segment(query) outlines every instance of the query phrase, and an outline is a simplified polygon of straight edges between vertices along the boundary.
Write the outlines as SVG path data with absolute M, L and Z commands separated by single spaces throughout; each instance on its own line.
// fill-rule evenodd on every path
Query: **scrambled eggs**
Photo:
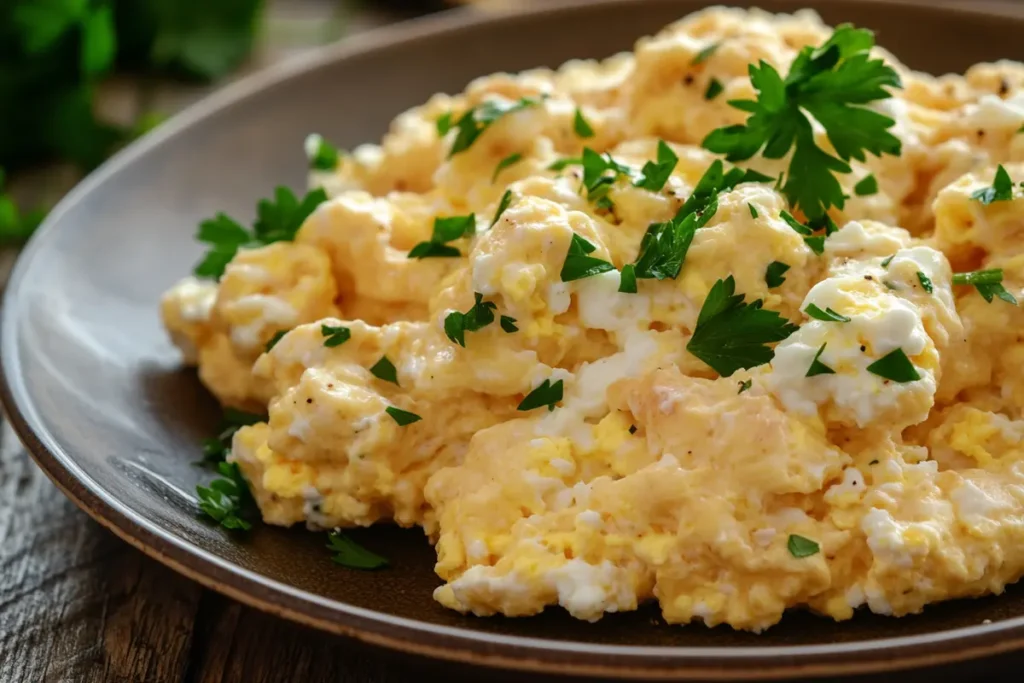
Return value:
M 268 523 L 329 528 L 388 522 L 421 526 L 437 546 L 438 602 L 466 614 L 530 615 L 556 604 L 585 621 L 656 599 L 669 623 L 701 622 L 759 631 L 777 622 L 787 608 L 802 606 L 844 620 L 860 607 L 898 617 L 938 600 L 997 592 L 1024 574 L 1024 310 L 954 281 L 954 272 L 1002 268 L 1007 297 L 1019 299 L 1024 281 L 1024 197 L 1013 187 L 1002 201 L 979 202 L 1000 163 L 1012 178 L 1024 179 L 1024 65 L 1000 62 L 937 78 L 908 70 L 884 50 L 872 50 L 898 72 L 904 87 L 873 106 L 890 117 L 903 152 L 850 161 L 851 173 L 838 175 L 847 201 L 829 213 L 839 227 L 819 247 L 791 226 L 787 198 L 772 181 L 739 182 L 719 195 L 715 212 L 694 234 L 678 278 L 641 279 L 634 294 L 622 280 L 651 223 L 671 221 L 718 156 L 699 146 L 708 133 L 748 118 L 727 101 L 754 96 L 747 66 L 763 59 L 784 74 L 803 46 L 822 44 L 832 32 L 814 15 L 711 8 L 639 40 L 633 54 L 475 80 L 460 96 L 440 95 L 397 117 L 381 145 L 361 146 L 310 178 L 329 195 L 291 240 L 238 251 L 218 282 L 187 278 L 165 294 L 162 319 L 186 358 L 222 404 L 268 415 L 265 422 L 239 429 L 230 448 Z M 709 296 L 731 276 L 736 291 L 797 329 L 775 346 L 772 360 L 723 377 L 688 350 Z M 660 154 L 659 139 L 679 159 L 659 190 L 614 181 L 598 202 L 581 188 L 583 149 L 605 152 L 633 178 Z M 501 113 L 467 145 L 452 122 L 471 108 L 498 104 Z M 562 281 L 569 252 L 612 265 L 588 277 Z M 743 165 L 775 180 L 787 161 L 756 156 Z M 898 350 L 910 376 L 896 381 L 876 369 Z M 436 220 L 466 216 L 456 236 L 438 240 Z M 441 258 L 409 258 L 418 249 L 443 250 Z

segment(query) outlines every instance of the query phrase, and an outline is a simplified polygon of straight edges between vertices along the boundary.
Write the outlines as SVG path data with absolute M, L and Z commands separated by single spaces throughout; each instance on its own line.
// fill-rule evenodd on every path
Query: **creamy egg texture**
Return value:
M 874 47 L 903 83 L 870 107 L 890 118 L 900 152 L 862 155 L 836 176 L 847 201 L 828 212 L 836 227 L 810 237 L 783 184 L 790 159 L 756 155 L 738 164 L 752 173 L 726 185 L 699 211 L 679 270 L 651 277 L 637 257 L 653 245 L 649 234 L 686 211 L 722 157 L 701 146 L 707 135 L 750 116 L 728 101 L 755 97 L 749 66 L 763 60 L 785 74 L 804 47 L 822 45 L 833 33 L 815 14 L 710 8 L 638 41 L 633 54 L 477 79 L 457 96 L 440 95 L 397 117 L 380 145 L 364 145 L 311 172 L 311 183 L 328 194 L 290 240 L 240 248 L 218 279 L 185 278 L 165 295 L 160 312 L 172 339 L 222 404 L 267 416 L 235 433 L 229 459 L 240 467 L 267 523 L 324 529 L 389 523 L 422 527 L 437 549 L 437 602 L 475 615 L 530 615 L 556 604 L 583 621 L 657 600 L 668 623 L 705 622 L 761 632 L 798 606 L 841 620 L 860 609 L 895 616 L 918 612 L 929 602 L 998 592 L 1024 574 L 1024 327 L 1024 192 L 1011 181 L 1024 181 L 1024 65 L 1000 62 L 937 78 L 912 71 Z M 762 358 L 727 370 L 714 357 L 746 328 L 707 341 L 715 301 L 739 315 L 775 331 L 750 352 Z M 830 154 L 835 143 L 816 122 L 809 135 Z M 974 286 L 977 271 L 1001 272 L 1001 281 Z M 592 164 L 604 164 L 604 181 L 594 182 Z

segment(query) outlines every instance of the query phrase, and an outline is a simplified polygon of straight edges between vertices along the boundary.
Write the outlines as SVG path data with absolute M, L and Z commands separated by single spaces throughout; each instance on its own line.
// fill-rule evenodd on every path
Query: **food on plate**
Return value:
M 397 117 L 381 143 L 341 152 L 319 135 L 307 139 L 312 191 L 301 197 L 283 189 L 259 204 L 252 228 L 221 214 L 201 224 L 198 238 L 209 248 L 196 270 L 163 297 L 162 318 L 186 360 L 225 407 L 259 416 L 238 420 L 207 447 L 229 478 L 200 490 L 203 509 L 229 527 L 246 525 L 235 508 L 251 493 L 266 523 L 331 529 L 387 523 L 422 527 L 437 548 L 438 602 L 466 614 L 528 616 L 556 604 L 585 621 L 657 600 L 668 623 L 705 622 L 761 632 L 797 606 L 842 620 L 861 608 L 898 617 L 940 600 L 999 592 L 1024 573 L 1024 314 L 1018 305 L 1024 282 L 1024 65 L 1004 61 L 937 78 L 909 70 L 854 26 L 825 27 L 815 14 L 710 8 L 638 41 L 634 53 L 476 80 L 461 95 L 439 95 Z M 331 547 L 342 564 L 370 569 L 386 562 L 336 534 Z

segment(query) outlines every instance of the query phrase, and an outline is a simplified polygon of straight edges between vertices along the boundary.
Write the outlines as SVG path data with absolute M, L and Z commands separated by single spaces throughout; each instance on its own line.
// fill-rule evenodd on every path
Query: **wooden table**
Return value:
M 0 424 L 0 683 L 46 683 L 57 681 L 148 683 L 255 683 L 285 681 L 316 683 L 322 681 L 387 683 L 412 680 L 480 680 L 482 672 L 444 664 L 434 664 L 377 650 L 355 641 L 324 634 L 266 615 L 205 589 L 148 558 L 107 532 L 67 500 L 32 462 L 6 422 Z M 331 35 L 307 30 L 338 10 L 336 0 L 281 0 L 271 4 L 272 23 L 251 69 L 287 56 Z M 138 113 L 141 97 L 160 111 L 176 110 L 205 93 L 205 89 L 166 87 L 142 94 L 130 83 L 112 82 L 105 97 L 110 109 Z M 974 674 L 988 681 L 1017 679 L 1024 657 L 1012 656 L 966 668 L 963 680 Z M 400 13 L 366 9 L 371 3 L 343 18 L 347 32 L 363 30 L 404 16 Z M 33 184 L 68 182 L 68 174 L 30 179 Z

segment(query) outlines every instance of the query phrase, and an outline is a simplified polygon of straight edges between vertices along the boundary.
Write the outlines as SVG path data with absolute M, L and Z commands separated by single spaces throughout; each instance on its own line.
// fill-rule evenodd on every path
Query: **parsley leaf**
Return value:
M 314 133 L 307 136 L 304 145 L 305 152 L 309 163 L 309 168 L 313 170 L 324 171 L 331 171 L 335 170 L 338 164 L 340 156 L 339 150 L 324 139 L 321 135 Z
M 461 238 L 474 235 L 476 230 L 476 218 L 474 213 L 467 216 L 435 217 L 433 227 L 431 240 L 416 244 L 409 252 L 407 257 L 419 259 L 435 257 L 458 257 L 462 254 L 457 248 L 447 245 L 447 243 Z
M 614 160 L 607 152 L 600 154 L 589 148 L 584 148 L 581 160 L 583 168 L 583 185 L 587 192 L 587 200 L 596 204 L 600 208 L 610 209 L 612 205 L 607 195 L 612 186 L 620 176 L 632 177 L 632 169 Z
M 704 93 L 704 99 L 709 101 L 714 99 L 723 92 L 724 88 L 720 81 L 716 78 L 711 78 Z
M 572 165 L 583 165 L 582 157 L 565 157 L 555 161 L 547 167 L 548 170 L 557 171 L 561 171 Z
M 792 267 L 785 263 L 777 261 L 773 261 L 766 269 L 765 280 L 768 287 L 773 288 L 781 286 L 785 281 L 784 274 Z
M 549 411 L 553 411 L 557 402 L 562 400 L 563 396 L 563 380 L 558 380 L 552 384 L 550 379 L 546 379 L 537 387 L 528 394 L 520 403 L 517 408 L 518 411 L 529 411 L 546 405 Z
M 370 372 L 379 379 L 399 385 L 396 368 L 390 360 L 385 355 L 376 363 L 370 368 Z
M 746 369 L 767 363 L 774 357 L 774 351 L 767 344 L 783 340 L 798 328 L 776 312 L 762 309 L 760 299 L 745 305 L 743 294 L 735 295 L 735 281 L 731 275 L 725 280 L 718 280 L 712 287 L 702 306 L 693 335 L 687 345 L 687 350 L 724 377 L 731 376 L 737 369 Z
M 878 190 L 878 184 L 874 174 L 869 174 L 854 185 L 854 193 L 858 196 L 868 196 L 877 194 Z
M 748 202 L 748 207 L 750 214 L 753 219 L 757 219 L 759 217 L 759 213 L 753 204 Z
M 457 130 L 456 136 L 448 155 L 448 159 L 470 148 L 484 131 L 504 116 L 538 105 L 541 100 L 523 97 L 515 101 L 489 100 L 467 111 L 455 122 L 449 126 Z M 438 128 L 440 133 L 441 127 L 439 123 Z
M 720 42 L 715 42 L 710 44 L 697 53 L 691 61 L 691 65 L 698 65 L 704 62 L 718 50 L 721 44 Z
M 265 352 L 271 351 L 276 345 L 290 330 L 278 330 L 265 345 Z
M 340 531 L 335 531 L 328 534 L 328 543 L 327 547 L 333 554 L 331 558 L 333 562 L 348 568 L 364 570 L 373 570 L 389 566 L 388 560 L 364 548 Z
M 516 319 L 509 316 L 502 315 L 500 318 L 500 325 L 503 331 L 510 334 L 519 331 L 519 329 L 516 325 Z
M 870 372 L 886 379 L 900 383 L 904 383 L 921 379 L 917 370 L 901 348 L 897 348 L 865 368 Z
M 321 328 L 321 333 L 324 338 L 323 346 L 330 348 L 339 346 L 348 341 L 351 337 L 351 333 L 350 328 L 342 326 L 330 326 L 322 323 Z
M 253 425 L 266 420 L 265 416 L 256 415 L 229 408 L 224 410 L 220 428 L 218 434 L 215 438 L 204 439 L 203 445 L 204 461 L 208 463 L 216 463 L 223 462 L 230 450 L 231 443 L 235 433 L 243 426 Z
M 812 540 L 796 534 L 790 534 L 787 543 L 787 547 L 791 555 L 795 558 L 803 558 L 815 555 L 820 552 L 820 547 L 818 543 Z
M 595 133 L 591 126 L 584 117 L 581 110 L 577 107 L 575 112 L 574 121 L 574 131 L 578 137 L 585 139 L 594 137 Z
M 851 318 L 839 314 L 830 308 L 826 308 L 824 311 L 816 305 L 812 303 L 807 306 L 804 312 L 810 317 L 820 321 L 846 323 L 851 321 Z
M 989 269 L 962 273 L 955 273 L 952 278 L 953 284 L 974 286 L 987 302 L 992 303 L 994 296 L 1012 305 L 1018 304 L 1016 298 L 1002 286 L 1003 276 L 1003 269 Z
M 892 261 L 895 255 L 896 254 L 892 254 L 884 259 L 880 264 L 882 268 L 888 268 L 888 267 Z
M 513 153 L 500 160 L 495 169 L 492 175 L 491 181 L 492 185 L 496 180 L 499 174 L 505 169 L 521 161 L 523 157 L 521 153 Z
M 597 248 L 584 238 L 574 232 L 560 275 L 562 283 L 585 278 L 613 270 L 614 266 L 609 262 L 588 255 Z
M 513 198 L 513 194 L 511 190 L 506 190 L 503 194 L 500 200 L 494 216 L 490 225 L 492 228 L 497 222 L 503 213 L 510 205 Z
M 980 189 L 971 194 L 971 198 L 976 200 L 984 205 L 988 205 L 996 201 L 1008 201 L 1013 199 L 1013 182 L 1003 166 L 999 165 L 996 171 L 992 186 Z
M 805 237 L 804 240 L 805 244 L 817 255 L 822 255 L 824 251 L 825 236 L 817 236 L 813 237 Z
M 827 344 L 823 344 L 816 353 L 808 370 L 805 377 L 812 377 L 824 374 L 835 374 L 834 370 L 819 360 Z
M 678 157 L 664 141 L 658 140 L 656 162 L 649 161 L 644 164 L 638 177 L 634 182 L 634 186 L 654 192 L 661 191 L 678 163 Z
M 737 394 L 741 394 L 750 389 L 752 385 L 752 379 L 748 379 L 739 383 L 739 389 Z
M 422 420 L 422 417 L 414 413 L 397 408 L 393 406 L 389 406 L 385 408 L 385 412 L 392 417 L 399 426 L 405 426 Z
M 917 277 L 923 289 L 929 294 L 933 293 L 933 284 L 926 274 L 921 271 L 917 271 Z
M 451 341 L 465 348 L 465 332 L 477 331 L 490 324 L 494 321 L 494 310 L 496 310 L 496 304 L 492 302 L 482 302 L 483 295 L 479 293 L 474 293 L 475 303 L 467 312 L 452 311 L 444 320 L 444 329 L 447 336 Z
M 225 528 L 239 530 L 249 530 L 252 524 L 244 518 L 251 514 L 252 498 L 247 485 L 236 463 L 220 462 L 217 467 L 221 477 L 213 480 L 207 486 L 197 485 L 198 504 L 201 511 Z
M 756 100 L 732 100 L 731 106 L 751 114 L 746 123 L 717 129 L 704 138 L 703 146 L 711 151 L 724 154 L 730 162 L 748 159 L 760 151 L 767 158 L 780 159 L 793 149 L 783 190 L 791 204 L 813 220 L 819 218 L 831 207 L 843 208 L 845 197 L 835 174 L 851 172 L 849 159 L 865 160 L 865 153 L 900 155 L 901 141 L 889 131 L 895 121 L 863 105 L 892 96 L 886 87 L 898 88 L 902 86 L 898 73 L 880 59 L 871 59 L 869 52 L 874 43 L 873 33 L 842 24 L 819 48 L 804 47 L 793 62 L 785 79 L 766 61 L 748 66 L 752 84 L 758 94 Z M 809 115 L 822 125 L 838 156 L 831 156 L 816 145 Z
M 447 111 L 436 119 L 435 124 L 439 138 L 445 136 L 452 127 L 452 111 Z
M 620 283 L 618 288 L 618 292 L 623 293 L 637 293 L 637 283 L 634 264 L 627 264 L 623 266 L 620 276 Z

